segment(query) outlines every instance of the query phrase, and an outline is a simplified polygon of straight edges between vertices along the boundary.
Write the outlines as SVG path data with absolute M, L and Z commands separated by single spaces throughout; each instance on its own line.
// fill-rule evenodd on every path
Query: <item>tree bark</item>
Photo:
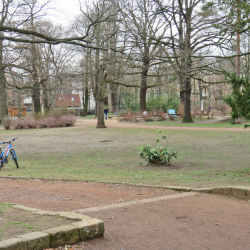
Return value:
M 118 86 L 116 85 L 112 85 L 114 86 L 110 86 L 111 92 L 111 104 L 113 113 L 116 113 L 118 111 L 117 106 L 117 98 L 118 100 L 117 95 Z
M 83 112 L 82 116 L 87 116 L 88 101 L 89 97 L 88 84 L 86 87 L 87 82 L 85 82 L 85 89 L 84 94 L 85 98 L 84 96 L 85 102 L 84 103 Z
M 104 115 L 104 103 L 106 95 L 106 91 L 107 85 L 106 80 L 107 74 L 106 69 L 106 65 L 100 65 L 100 67 L 98 77 L 98 85 L 97 104 L 97 115 L 98 117 L 97 128 L 106 128 L 105 124 Z
M 41 112 L 40 93 L 40 85 L 38 73 L 37 63 L 38 56 L 38 52 L 35 44 L 31 44 L 32 62 L 32 77 L 34 89 L 33 87 L 33 96 L 32 94 L 33 99 L 34 111 L 37 115 L 40 111 Z M 34 19 L 33 10 L 32 8 L 31 17 L 31 27 L 33 31 L 34 29 Z M 32 37 L 32 41 L 33 40 L 36 38 Z
M 7 116 L 8 112 L 7 109 L 7 105 L 6 100 L 7 102 L 6 93 L 6 80 L 4 74 L 3 56 L 3 40 L 0 40 L 0 90 L 1 96 L 0 94 L 1 102 L 1 122 L 2 122 L 4 117 Z
M 84 93 L 84 103 L 83 112 L 82 116 L 87 116 L 88 103 L 89 97 L 89 88 L 88 90 L 89 84 L 89 70 L 90 66 L 89 53 L 90 53 L 89 50 L 87 50 L 86 55 L 86 61 L 85 76 Z
M 193 120 L 191 114 L 190 106 L 191 102 L 190 103 L 191 91 L 190 82 L 190 78 L 188 79 L 186 79 L 186 88 L 187 88 L 184 93 L 184 105 L 183 109 L 184 107 L 183 118 L 182 123 L 193 123 Z
M 148 62 L 144 62 L 143 69 L 141 75 L 141 79 L 140 96 L 140 108 L 142 112 L 145 111 L 146 111 L 146 102 L 147 86 L 147 82 L 148 68 L 149 68 L 148 64 L 149 64 Z

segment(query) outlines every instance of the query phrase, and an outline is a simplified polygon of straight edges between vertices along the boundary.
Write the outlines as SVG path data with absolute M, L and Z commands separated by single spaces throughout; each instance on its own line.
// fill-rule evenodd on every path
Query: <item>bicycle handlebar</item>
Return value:
M 15 138 L 7 142 L 1 142 L 0 144 L 6 144 L 6 143 L 10 144 L 11 142 L 16 140 L 17 139 L 19 138 Z

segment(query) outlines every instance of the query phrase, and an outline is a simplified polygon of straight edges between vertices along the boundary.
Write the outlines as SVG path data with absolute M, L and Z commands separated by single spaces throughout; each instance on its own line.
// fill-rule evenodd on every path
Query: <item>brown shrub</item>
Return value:
M 38 126 L 41 128 L 45 128 L 49 127 L 49 124 L 48 117 L 42 117 L 44 118 L 40 118 L 37 122 Z
M 12 124 L 12 119 L 11 118 L 6 116 L 6 118 L 5 116 L 2 122 L 3 125 L 6 130 L 10 129 L 10 128 Z
M 33 117 L 28 117 L 24 118 L 24 120 L 27 128 L 28 127 L 30 129 L 35 129 L 37 125 L 37 122 L 35 118 Z
M 65 115 L 61 117 L 61 122 L 62 126 L 73 126 L 76 120 L 76 117 L 71 115 Z
M 25 129 L 26 127 L 26 125 L 25 120 L 24 120 L 20 118 L 19 118 L 15 120 L 14 123 L 14 128 L 17 129 Z

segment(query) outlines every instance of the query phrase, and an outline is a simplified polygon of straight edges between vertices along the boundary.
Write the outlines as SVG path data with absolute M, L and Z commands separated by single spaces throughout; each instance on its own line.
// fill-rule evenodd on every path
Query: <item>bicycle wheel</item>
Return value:
M 11 150 L 12 158 L 14 161 L 17 168 L 19 168 L 18 161 L 17 163 L 17 159 L 14 149 L 12 152 Z

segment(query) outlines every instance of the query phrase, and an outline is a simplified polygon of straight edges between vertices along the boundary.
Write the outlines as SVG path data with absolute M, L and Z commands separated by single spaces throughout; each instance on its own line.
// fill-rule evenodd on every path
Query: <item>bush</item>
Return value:
M 41 128 L 45 128 L 49 127 L 49 122 L 47 117 L 42 117 L 44 118 L 40 118 L 37 122 L 38 126 Z
M 61 117 L 61 122 L 62 126 L 73 126 L 76 120 L 76 117 L 74 116 L 69 115 L 65 115 Z
M 173 158 L 177 158 L 177 152 L 172 148 L 163 147 L 159 145 L 160 139 L 157 139 L 157 143 L 155 148 L 152 148 L 148 143 L 147 145 L 140 148 L 140 157 L 148 162 L 148 163 L 153 164 L 166 164 L 170 165 L 171 162 L 172 164 Z M 164 135 L 163 134 L 162 139 L 166 139 L 166 136 Z M 161 129 L 157 131 L 160 133 L 162 133 Z
M 12 124 L 12 119 L 11 118 L 6 116 L 6 118 L 5 116 L 2 123 L 4 127 L 6 130 L 10 129 L 10 128 Z
M 26 128 L 26 124 L 25 120 L 24 120 L 20 118 L 19 118 L 15 120 L 14 125 L 15 129 L 25 129 Z
M 27 117 L 25 118 L 26 126 L 30 129 L 35 129 L 37 125 L 37 122 L 35 118 L 33 117 Z
M 34 129 L 38 127 L 43 128 L 63 127 L 68 126 L 73 126 L 76 120 L 76 117 L 68 114 L 66 114 L 67 113 L 66 111 L 62 109 L 57 112 L 53 112 L 47 115 L 39 114 L 34 117 L 32 117 L 34 116 L 22 118 L 24 119 L 19 118 L 15 120 L 14 121 L 14 128 L 17 129 L 33 128 Z M 9 129 L 12 124 L 12 119 L 7 117 L 3 119 L 3 124 L 5 128 L 5 129 Z M 62 114 L 65 113 L 65 114 L 65 115 Z

